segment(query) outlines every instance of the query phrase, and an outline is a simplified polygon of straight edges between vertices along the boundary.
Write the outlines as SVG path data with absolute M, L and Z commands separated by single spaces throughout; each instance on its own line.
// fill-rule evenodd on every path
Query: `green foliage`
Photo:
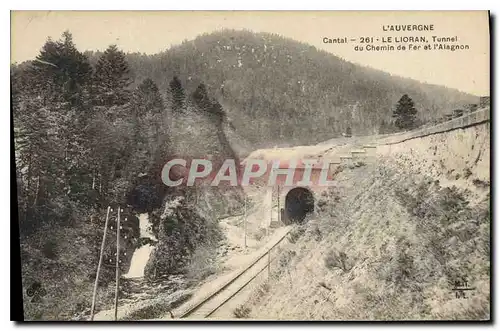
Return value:
M 206 86 L 202 83 L 200 83 L 194 92 L 192 96 L 193 99 L 196 105 L 202 110 L 209 111 L 212 105 L 207 93 Z
M 348 258 L 345 252 L 343 251 L 338 251 L 333 249 L 329 251 L 328 251 L 324 259 L 325 266 L 329 269 L 333 269 L 338 268 L 342 270 L 343 272 L 347 272 L 351 270 L 353 266 L 351 265 L 353 264 L 348 262 Z M 350 266 L 348 265 L 351 264 Z
M 42 97 L 52 101 L 61 99 L 73 106 L 80 105 L 84 102 L 83 98 L 88 95 L 85 90 L 92 73 L 92 69 L 86 57 L 76 49 L 72 39 L 72 35 L 67 31 L 62 34 L 62 39 L 58 41 L 47 40 L 40 53 L 32 63 L 28 74 L 32 79 L 29 85 L 33 92 Z
M 116 105 L 119 106 L 126 104 L 130 98 L 127 89 L 131 82 L 129 75 L 129 67 L 124 53 L 118 49 L 116 45 L 110 45 L 100 57 L 95 67 L 93 96 L 97 105 L 108 106 Z
M 490 251 L 489 234 L 488 228 L 490 221 L 488 201 L 471 208 L 468 201 L 460 190 L 456 187 L 432 188 L 427 184 L 420 184 L 415 191 L 403 193 L 398 190 L 397 195 L 403 205 L 407 207 L 409 213 L 418 219 L 417 229 L 426 234 L 424 244 L 432 253 L 434 258 L 440 263 L 444 273 L 450 282 L 469 277 L 479 271 L 472 263 L 479 260 L 486 261 Z
M 251 311 L 252 310 L 248 307 L 241 305 L 234 309 L 233 313 L 234 317 L 239 318 L 249 318 Z
M 161 113 L 164 109 L 163 101 L 157 86 L 150 78 L 145 78 L 142 82 L 136 89 L 133 98 L 133 102 L 136 108 L 135 111 L 139 114 L 145 114 L 149 112 L 156 114 Z
M 152 167 L 155 161 L 155 156 L 158 151 L 166 151 L 169 144 L 164 114 L 165 107 L 157 86 L 151 79 L 146 79 L 132 92 L 131 105 L 131 120 L 133 128 L 132 140 L 129 148 L 134 150 L 135 157 L 131 159 L 129 164 L 130 172 L 136 174 Z
M 208 255 L 192 254 L 200 247 L 205 247 L 205 251 L 215 248 L 215 243 L 222 239 L 219 228 L 210 219 L 205 217 L 195 209 L 191 207 L 189 202 L 184 196 L 180 196 L 167 202 L 162 213 L 157 211 L 153 212 L 152 217 L 153 222 L 157 224 L 158 239 L 159 241 L 145 271 L 146 277 L 153 279 L 166 275 L 176 273 L 180 273 L 187 270 L 190 259 L 198 257 L 204 258 L 204 261 L 198 261 L 198 270 L 206 269 L 207 261 L 205 261 Z M 195 275 L 199 278 L 202 275 Z
M 415 109 L 413 100 L 405 93 L 400 99 L 397 104 L 396 108 L 392 116 L 397 119 L 395 119 L 395 124 L 399 129 L 408 130 L 415 128 L 416 122 L 416 118 L 417 110 Z
M 310 294 L 302 294 L 303 289 L 311 288 L 319 277 L 324 277 L 327 284 L 335 284 L 330 297 L 335 304 L 342 300 L 345 304 L 323 307 L 321 303 L 312 307 L 314 318 L 336 319 L 419 320 L 441 319 L 452 320 L 488 319 L 490 315 L 490 203 L 489 198 L 478 202 L 477 196 L 466 189 L 454 187 L 441 187 L 430 177 L 420 176 L 395 166 L 389 161 L 370 169 L 357 168 L 342 172 L 337 176 L 339 181 L 350 181 L 349 187 L 336 188 L 343 196 L 336 202 L 329 189 L 321 199 L 326 200 L 318 210 L 318 225 L 325 236 L 317 243 L 314 231 L 309 231 L 300 242 L 303 246 L 302 253 L 293 263 L 305 265 L 308 270 L 301 279 L 308 279 L 293 289 L 288 299 L 297 298 L 288 306 L 307 309 L 311 299 Z M 467 280 L 474 290 L 467 293 L 468 299 L 457 299 L 453 290 L 454 282 Z M 315 268 L 318 252 L 325 252 L 323 261 L 326 268 Z M 271 303 L 268 307 L 280 299 L 266 297 Z M 285 311 L 288 307 L 284 305 L 277 307 L 277 311 Z
M 186 273 L 194 282 L 214 271 L 210 260 L 221 237 L 214 214 L 227 213 L 241 205 L 240 191 L 224 193 L 217 188 L 180 192 L 187 198 L 170 212 L 168 190 L 161 181 L 161 169 L 173 151 L 172 130 L 185 134 L 175 141 L 185 152 L 184 156 L 194 156 L 195 151 L 224 158 L 234 155 L 222 129 L 225 114 L 222 105 L 213 99 L 202 83 L 187 101 L 179 79 L 174 77 L 171 84 L 174 103 L 165 103 L 158 87 L 152 79 L 146 77 L 132 86 L 126 55 L 115 46 L 111 46 L 94 61 L 94 73 L 86 56 L 77 50 L 68 32 L 58 41 L 47 40 L 36 60 L 11 68 L 18 193 L 19 223 L 23 246 L 23 281 L 28 282 L 42 278 L 48 294 L 40 308 L 30 305 L 26 306 L 26 319 L 71 319 L 74 313 L 88 312 L 99 252 L 105 210 L 108 205 L 132 205 L 138 212 L 152 212 L 153 229 L 159 241 L 146 271 L 147 277 L 154 278 L 170 273 Z M 104 266 L 100 284 L 105 293 L 98 299 L 102 308 L 107 308 L 111 298 L 107 283 L 114 278 L 113 266 Z M 116 240 L 111 234 L 105 247 L 105 260 L 113 256 Z M 134 249 L 134 241 L 125 240 L 120 244 L 127 253 Z
M 98 256 L 99 241 L 102 236 L 102 229 L 79 224 L 71 227 L 47 227 L 40 230 L 21 242 L 21 257 L 23 269 L 23 288 L 27 289 L 33 282 L 40 282 L 46 293 L 38 302 L 34 302 L 24 293 L 23 301 L 25 317 L 28 320 L 70 320 L 75 314 L 90 310 L 92 295 Z M 100 286 L 98 292 L 98 310 L 111 306 L 114 296 L 113 269 L 108 267 L 104 266 L 100 279 Z
M 94 76 L 86 56 L 77 50 L 69 33 L 65 32 L 59 41 L 47 40 L 36 60 L 12 68 L 11 75 L 13 89 L 14 131 L 18 193 L 19 225 L 23 248 L 23 281 L 29 282 L 41 278 L 49 293 L 40 309 L 33 306 L 26 307 L 26 318 L 67 319 L 89 307 L 100 244 L 103 223 L 94 221 L 104 217 L 107 205 L 117 203 L 123 206 L 138 174 L 147 172 L 168 155 L 168 128 L 164 116 L 164 104 L 158 89 L 152 80 L 145 79 L 133 92 L 129 90 L 130 81 L 125 55 L 114 46 L 110 46 L 97 63 Z M 104 268 L 101 278 L 103 286 L 113 278 L 113 270 Z M 106 253 L 113 247 L 114 241 L 109 238 Z M 100 302 L 107 303 L 107 298 L 101 298 Z M 123 243 L 126 250 L 131 243 Z

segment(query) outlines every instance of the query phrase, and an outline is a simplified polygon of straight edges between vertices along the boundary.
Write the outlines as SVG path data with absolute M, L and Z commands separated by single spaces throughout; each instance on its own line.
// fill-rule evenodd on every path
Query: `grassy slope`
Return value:
M 472 206 L 467 201 L 467 192 L 451 188 L 442 188 L 431 178 L 407 172 L 388 163 L 343 170 L 338 177 L 339 187 L 326 191 L 319 200 L 316 219 L 303 227 L 304 233 L 282 253 L 279 267 L 274 279 L 246 306 L 250 308 L 250 317 L 289 319 L 383 320 L 448 319 L 488 319 L 490 313 L 489 262 L 490 234 L 489 201 L 484 201 Z M 456 299 L 452 289 L 454 282 L 465 277 L 476 290 L 468 293 L 469 299 Z

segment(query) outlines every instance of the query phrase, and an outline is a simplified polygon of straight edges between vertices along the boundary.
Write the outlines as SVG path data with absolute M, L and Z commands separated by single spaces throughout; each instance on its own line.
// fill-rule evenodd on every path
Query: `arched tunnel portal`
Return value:
M 293 223 L 298 223 L 303 222 L 307 214 L 314 212 L 314 196 L 312 192 L 308 189 L 304 187 L 297 187 L 290 190 L 286 195 L 285 199 L 285 203 L 283 212 L 282 219 L 286 224 Z

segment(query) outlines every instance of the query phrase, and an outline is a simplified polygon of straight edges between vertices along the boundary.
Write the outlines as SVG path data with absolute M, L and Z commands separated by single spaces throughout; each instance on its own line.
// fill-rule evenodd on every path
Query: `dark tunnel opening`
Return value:
M 285 200 L 285 219 L 289 222 L 303 222 L 307 214 L 314 211 L 314 197 L 311 191 L 306 188 L 299 187 L 291 190 L 287 193 Z
M 133 209 L 139 213 L 150 212 L 156 208 L 154 207 L 159 207 L 161 203 L 160 197 L 153 185 L 141 184 L 133 188 L 129 193 L 127 197 L 127 202 Z
M 135 212 L 140 213 L 150 212 L 161 207 L 163 199 L 167 193 L 168 187 L 158 180 L 159 176 L 143 175 L 135 179 L 133 188 L 128 193 L 126 197 L 127 204 L 130 205 Z

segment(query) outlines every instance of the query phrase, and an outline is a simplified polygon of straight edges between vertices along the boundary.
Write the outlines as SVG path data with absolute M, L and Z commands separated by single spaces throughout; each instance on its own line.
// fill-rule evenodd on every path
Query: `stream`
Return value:
M 154 249 L 154 245 L 149 244 L 145 244 L 135 249 L 134 253 L 133 253 L 129 269 L 127 273 L 122 276 L 125 278 L 140 278 L 144 277 L 144 271 L 148 261 Z M 156 242 L 157 240 L 152 231 L 152 225 L 150 221 L 147 213 L 139 214 L 140 238 L 148 238 Z

